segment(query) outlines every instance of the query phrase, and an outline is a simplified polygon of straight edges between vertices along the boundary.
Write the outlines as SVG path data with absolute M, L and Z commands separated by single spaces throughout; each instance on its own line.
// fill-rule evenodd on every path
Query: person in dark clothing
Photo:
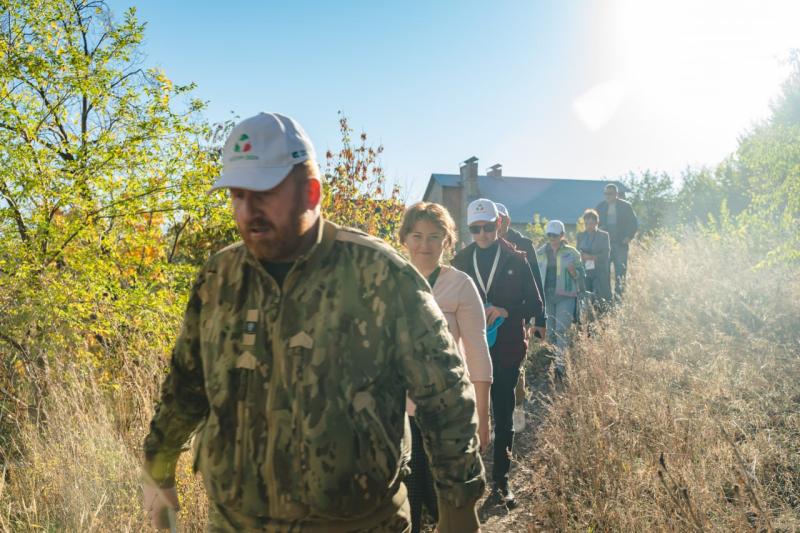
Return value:
M 526 254 L 528 263 L 531 268 L 535 283 L 542 300 L 543 306 L 546 310 L 546 299 L 538 266 L 538 261 L 532 240 L 510 227 L 511 222 L 510 213 L 504 204 L 496 202 L 500 220 L 499 235 L 518 249 Z M 516 406 L 515 417 L 520 416 L 524 428 L 524 402 L 528 395 L 526 383 L 525 367 L 523 363 L 520 367 L 520 375 L 515 390 L 515 402 Z M 547 339 L 546 328 L 546 320 L 543 316 L 539 321 L 534 320 L 534 325 L 526 330 L 529 339 L 531 335 L 542 340 Z M 515 428 L 519 424 L 515 419 Z M 529 319 L 528 326 L 532 325 Z
M 505 205 L 500 203 L 496 203 L 501 221 L 499 231 L 499 235 L 511 243 L 519 250 L 525 252 L 528 263 L 531 268 L 535 283 L 538 291 L 543 300 L 543 307 L 545 304 L 545 297 L 540 273 L 537 267 L 538 261 L 533 241 L 518 231 L 510 227 L 511 221 L 509 212 Z M 542 339 L 546 339 L 546 321 L 544 317 L 539 321 L 535 321 L 534 326 L 534 332 L 536 336 Z
M 491 388 L 491 397 L 494 427 L 493 479 L 494 487 L 491 499 L 503 503 L 510 509 L 516 506 L 516 500 L 509 484 L 509 474 L 514 433 L 513 426 L 513 413 L 515 405 L 514 391 L 519 376 L 520 366 L 527 352 L 527 341 L 525 333 L 526 322 L 532 318 L 539 322 L 543 317 L 543 303 L 524 253 L 518 250 L 498 235 L 500 222 L 495 204 L 487 199 L 478 199 L 468 205 L 467 220 L 474 242 L 460 251 L 452 260 L 452 266 L 468 274 L 475 282 L 486 307 L 486 324 L 490 326 L 501 316 L 505 321 L 498 327 L 496 342 L 489 348 L 493 366 L 493 382 Z
M 610 241 L 610 262 L 614 265 L 615 277 L 615 294 L 619 297 L 623 292 L 628 259 L 629 244 L 638 230 L 638 220 L 633 208 L 630 203 L 618 197 L 617 185 L 609 184 L 605 186 L 604 194 L 605 200 L 599 203 L 596 208 L 599 215 L 599 228 L 609 233 Z

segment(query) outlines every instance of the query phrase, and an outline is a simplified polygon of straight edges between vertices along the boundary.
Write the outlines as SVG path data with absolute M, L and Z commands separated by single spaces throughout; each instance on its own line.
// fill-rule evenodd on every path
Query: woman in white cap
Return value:
M 481 198 L 470 203 L 467 210 L 467 223 L 474 242 L 458 252 L 450 264 L 471 276 L 485 305 L 486 323 L 489 329 L 496 329 L 496 337 L 490 347 L 493 369 L 491 396 L 494 427 L 493 477 L 494 489 L 487 502 L 504 504 L 509 510 L 517 505 L 509 480 L 514 435 L 513 416 L 515 405 L 515 389 L 527 350 L 526 324 L 531 318 L 540 319 L 543 315 L 543 306 L 526 254 L 499 237 L 500 218 L 496 206 L 490 199 Z
M 455 224 L 445 207 L 435 203 L 419 202 L 412 205 L 406 210 L 399 231 L 399 239 L 406 249 L 411 262 L 428 281 L 436 301 L 443 312 L 450 331 L 465 361 L 470 380 L 474 385 L 479 422 L 478 433 L 481 448 L 485 450 L 489 440 L 489 396 L 492 379 L 492 364 L 487 343 L 484 307 L 476 287 L 468 275 L 442 263 L 443 252 L 452 248 L 456 242 Z M 419 427 L 414 418 L 416 406 L 407 399 L 407 412 L 410 418 L 412 437 L 411 473 L 404 481 L 407 486 L 412 518 L 412 533 L 420 532 L 423 502 L 433 517 L 437 518 L 437 505 L 433 482 Z
M 559 220 L 552 220 L 547 223 L 545 230 L 548 241 L 537 252 L 539 267 L 544 286 L 546 309 L 546 327 L 549 341 L 556 345 L 556 375 L 563 378 L 565 365 L 564 354 L 567 344 L 567 330 L 573 322 L 578 291 L 578 281 L 579 269 L 582 268 L 580 254 L 577 250 L 566 243 L 564 224 Z

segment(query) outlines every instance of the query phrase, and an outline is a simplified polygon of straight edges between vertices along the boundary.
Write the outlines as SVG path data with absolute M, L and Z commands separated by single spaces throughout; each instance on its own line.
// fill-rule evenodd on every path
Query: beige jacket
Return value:
M 440 273 L 432 289 L 434 298 L 445 316 L 451 333 L 459 349 L 460 355 L 464 358 L 471 382 L 492 382 L 492 363 L 486 339 L 486 322 L 484 308 L 476 286 L 469 275 L 450 266 L 442 265 Z M 407 399 L 407 413 L 413 417 L 416 408 L 413 402 Z

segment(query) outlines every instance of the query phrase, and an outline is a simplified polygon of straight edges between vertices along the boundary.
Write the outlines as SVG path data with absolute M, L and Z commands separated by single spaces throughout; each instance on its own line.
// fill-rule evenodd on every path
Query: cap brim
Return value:
M 278 167 L 256 167 L 232 169 L 218 178 L 209 191 L 210 192 L 224 188 L 237 188 L 261 192 L 269 190 L 280 184 L 288 175 L 291 171 L 294 165 Z
M 495 222 L 497 219 L 497 217 L 491 218 L 487 216 L 476 215 L 478 216 L 474 216 L 471 220 L 468 220 L 468 225 L 470 225 L 476 222 Z

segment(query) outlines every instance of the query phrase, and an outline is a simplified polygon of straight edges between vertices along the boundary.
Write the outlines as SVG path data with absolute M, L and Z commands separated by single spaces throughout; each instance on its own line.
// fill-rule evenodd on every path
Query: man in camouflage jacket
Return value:
M 194 469 L 202 473 L 210 504 L 210 531 L 406 531 L 410 523 L 403 477 L 407 472 L 409 438 L 405 407 L 406 393 L 417 403 L 417 414 L 436 481 L 442 533 L 479 530 L 475 504 L 485 486 L 476 433 L 477 423 L 473 392 L 452 338 L 424 279 L 383 241 L 327 222 L 320 215 L 321 187 L 310 141 L 296 121 L 281 115 L 263 113 L 237 124 L 223 150 L 224 173 L 214 186 L 230 189 L 234 217 L 243 240 L 219 252 L 202 268 L 192 291 L 183 324 L 145 444 L 144 505 L 156 527 L 166 527 L 162 511 L 178 505 L 174 489 L 176 461 L 194 433 Z

